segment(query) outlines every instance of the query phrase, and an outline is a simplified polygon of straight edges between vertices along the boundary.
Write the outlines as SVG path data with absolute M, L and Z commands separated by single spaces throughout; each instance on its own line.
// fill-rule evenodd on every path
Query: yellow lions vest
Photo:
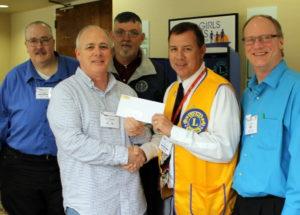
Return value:
M 174 198 L 176 215 L 186 215 L 190 214 L 197 215 L 226 215 L 231 214 L 235 200 L 235 196 L 231 188 L 233 175 L 237 160 L 237 152 L 230 163 L 216 163 L 203 160 L 196 157 L 191 153 L 178 145 L 174 145 Z M 189 130 L 193 130 L 198 133 L 206 130 L 210 116 L 210 112 L 213 100 L 217 91 L 220 86 L 225 84 L 231 86 L 227 80 L 208 69 L 206 76 L 194 92 L 187 107 L 184 111 L 183 116 L 179 123 L 179 126 Z M 167 118 L 171 119 L 177 91 L 179 83 L 174 83 L 167 96 L 165 112 Z

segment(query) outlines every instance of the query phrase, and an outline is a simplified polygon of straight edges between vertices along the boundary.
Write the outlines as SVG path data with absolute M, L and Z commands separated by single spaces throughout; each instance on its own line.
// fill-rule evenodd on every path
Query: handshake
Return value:
M 128 164 L 123 166 L 123 168 L 130 172 L 134 172 L 138 170 L 139 170 L 140 167 L 142 167 L 146 160 L 146 158 L 145 154 L 143 150 L 137 146 L 130 146 L 128 149 Z
M 146 160 L 146 158 L 145 154 L 142 149 L 137 146 L 131 146 L 129 147 L 128 148 L 128 162 L 127 164 L 123 166 L 123 168 L 131 172 L 135 172 L 135 171 L 139 170 L 140 167 L 142 167 Z M 128 136 L 132 137 L 141 135 L 145 132 L 145 128 L 144 124 L 138 121 L 131 117 L 127 117 L 126 119 L 125 117 L 125 130 Z

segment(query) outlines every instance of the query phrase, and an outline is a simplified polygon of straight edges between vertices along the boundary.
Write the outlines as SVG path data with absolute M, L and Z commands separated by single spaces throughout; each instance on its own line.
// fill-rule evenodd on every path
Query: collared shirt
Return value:
M 128 83 L 129 80 L 132 75 L 136 70 L 138 66 L 140 66 L 142 59 L 142 57 L 140 53 L 142 51 L 139 51 L 138 55 L 131 63 L 127 65 L 123 65 L 118 62 L 115 56 L 113 59 L 113 63 L 118 73 L 117 79 L 122 82 L 124 83 Z
M 293 215 L 300 214 L 300 173 L 299 169 L 300 147 L 300 134 L 299 130 L 300 126 L 300 75 L 288 68 L 285 61 L 281 61 L 261 83 L 257 83 L 257 80 L 255 76 L 250 80 L 248 88 L 244 92 L 242 101 L 243 115 L 243 129 L 241 150 L 239 162 L 235 172 L 233 187 L 241 196 L 248 197 L 257 197 L 271 195 L 286 198 L 282 215 Z M 257 120 L 254 124 L 257 128 L 257 132 L 246 132 L 247 126 L 246 120 L 252 116 L 256 116 Z
M 216 93 L 212 106 L 207 131 L 203 132 L 199 134 L 174 125 L 171 130 L 170 141 L 185 148 L 200 159 L 212 162 L 225 163 L 231 161 L 236 151 L 239 142 L 240 134 L 240 114 L 239 107 L 234 91 L 227 86 L 221 86 Z M 151 142 L 141 146 L 145 153 L 148 160 L 156 156 L 157 156 L 159 142 L 161 137 L 157 135 L 153 137 Z M 196 73 L 182 82 L 185 93 L 200 74 L 202 72 L 204 72 L 205 65 L 203 63 Z M 193 89 L 184 104 L 181 114 L 182 117 L 193 93 L 197 87 L 202 81 L 205 76 L 199 80 L 199 81 Z M 171 156 L 170 165 L 170 176 L 169 187 L 173 187 L 173 156 Z M 168 93 L 171 86 L 167 90 L 165 94 L 165 100 Z
M 7 145 L 23 153 L 37 155 L 47 154 L 56 155 L 57 151 L 54 137 L 50 129 L 46 115 L 49 99 L 36 99 L 36 89 L 40 87 L 53 87 L 62 80 L 74 74 L 79 63 L 74 59 L 69 57 L 59 55 L 55 53 L 58 60 L 58 68 L 56 73 L 49 79 L 45 80 L 39 76 L 30 59 L 11 70 L 7 75 L 1 86 L 0 93 L 0 139 L 2 144 Z
M 146 204 L 142 188 L 140 182 L 139 172 L 130 173 L 120 167 L 128 162 L 128 151 L 127 147 L 132 144 L 139 144 L 150 140 L 151 134 L 149 129 L 143 136 L 130 138 L 126 135 L 122 119 L 120 117 L 119 128 L 109 128 L 101 126 L 100 114 L 104 112 L 116 113 L 118 104 L 121 94 L 136 96 L 135 92 L 128 86 L 118 81 L 110 74 L 107 88 L 104 92 L 95 87 L 93 82 L 79 67 L 76 74 L 55 87 L 48 109 L 48 117 L 50 125 L 57 140 L 58 150 L 58 160 L 60 168 L 63 190 L 64 206 L 72 208 L 79 212 L 80 215 L 97 215 L 102 214 L 125 215 L 138 215 L 143 214 L 146 210 Z

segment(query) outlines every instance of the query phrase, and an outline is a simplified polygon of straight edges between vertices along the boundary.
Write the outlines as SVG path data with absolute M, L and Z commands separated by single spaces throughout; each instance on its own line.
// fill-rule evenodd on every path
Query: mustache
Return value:
M 39 49 L 35 51 L 34 54 L 37 55 L 41 55 L 46 54 L 46 51 L 42 49 Z
M 132 44 L 128 42 L 122 42 L 121 45 L 124 46 L 132 46 Z

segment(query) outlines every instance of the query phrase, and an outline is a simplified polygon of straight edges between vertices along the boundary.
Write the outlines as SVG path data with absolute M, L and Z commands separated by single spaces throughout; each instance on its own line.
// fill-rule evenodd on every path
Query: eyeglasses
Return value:
M 49 45 L 51 40 L 52 40 L 52 37 L 40 37 L 42 38 L 37 39 L 39 38 L 32 38 L 25 41 L 30 45 L 30 46 L 35 47 L 39 45 L 40 44 L 46 46 L 48 46 Z
M 126 31 L 122 29 L 117 29 L 119 30 L 114 31 L 114 33 L 117 37 L 122 38 L 127 34 L 129 36 L 127 37 L 134 38 L 138 37 L 141 33 L 136 30 L 132 30 Z
M 272 34 L 268 34 L 266 35 L 262 35 L 254 37 L 255 36 L 246 37 L 242 38 L 242 40 L 245 44 L 246 45 L 254 45 L 256 41 L 257 40 L 262 43 L 269 43 L 273 38 L 280 37 L 280 35 Z

